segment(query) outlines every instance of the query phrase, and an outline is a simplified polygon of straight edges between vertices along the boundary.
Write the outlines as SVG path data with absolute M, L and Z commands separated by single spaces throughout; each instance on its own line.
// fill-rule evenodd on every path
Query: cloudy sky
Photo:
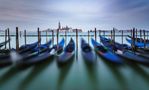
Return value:
M 57 25 L 58 21 L 61 21 L 62 25 L 66 25 L 70 26 L 74 28 L 81 28 L 85 30 L 94 29 L 92 28 L 97 27 L 99 29 L 110 29 L 114 27 L 118 28 L 119 29 L 126 29 L 134 27 L 145 29 L 149 29 L 149 0 L 0 0 L 0 29 L 4 29 L 10 27 L 13 31 L 17 25 L 22 30 L 26 29 L 29 30 L 36 30 L 37 27 L 40 27 L 41 29 L 52 28 L 57 28 Z

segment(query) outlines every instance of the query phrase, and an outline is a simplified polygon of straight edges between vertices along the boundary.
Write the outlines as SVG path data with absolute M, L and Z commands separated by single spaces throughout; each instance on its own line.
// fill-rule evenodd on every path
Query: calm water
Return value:
M 28 68 L 24 70 L 19 70 L 15 68 L 12 67 L 14 66 L 4 68 L 0 68 L 0 90 L 52 90 L 148 90 L 149 86 L 149 69 L 146 67 L 141 65 L 131 64 L 126 64 L 121 66 L 117 66 L 117 65 L 105 62 L 105 60 L 101 59 L 97 54 L 96 59 L 96 64 L 95 64 L 91 67 L 87 66 L 84 61 L 81 54 L 80 45 L 80 38 L 82 37 L 79 37 L 79 44 L 78 51 L 76 51 L 76 55 L 73 60 L 73 63 L 70 64 L 62 68 L 58 68 L 57 66 L 56 57 L 43 63 Z M 31 43 L 37 41 L 37 37 L 27 37 L 27 43 Z M 11 46 L 15 48 L 15 43 L 14 37 L 12 37 Z M 24 37 L 20 38 L 20 45 L 24 44 Z M 42 37 L 42 43 L 46 43 L 46 37 Z M 116 41 L 121 42 L 121 38 L 117 36 Z M 69 42 L 70 38 L 71 37 L 67 37 L 67 43 Z M 4 39 L 5 38 L 1 37 L 0 42 L 4 40 Z M 87 40 L 88 41 L 87 37 L 81 36 Z M 48 37 L 48 41 L 50 38 L 52 37 Z M 127 43 L 125 40 L 124 38 L 124 42 Z M 63 37 L 60 37 L 60 41 L 61 39 Z M 55 39 L 55 44 L 56 42 L 56 37 Z M 75 40 L 75 37 L 72 38 Z M 97 40 L 99 41 L 99 37 Z

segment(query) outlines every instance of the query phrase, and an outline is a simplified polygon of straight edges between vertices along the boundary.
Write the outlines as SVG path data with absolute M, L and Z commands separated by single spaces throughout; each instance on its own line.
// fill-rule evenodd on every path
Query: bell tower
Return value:
M 59 21 L 58 25 L 58 29 L 61 29 L 61 23 Z

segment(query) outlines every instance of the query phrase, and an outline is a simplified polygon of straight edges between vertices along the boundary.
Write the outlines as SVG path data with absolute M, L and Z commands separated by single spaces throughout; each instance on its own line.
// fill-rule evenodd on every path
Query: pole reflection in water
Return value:
M 64 65 L 64 66 L 59 67 L 57 64 L 56 57 L 50 59 L 45 62 L 34 65 L 21 69 L 17 67 L 12 66 L 4 68 L 0 68 L 0 90 L 7 90 L 11 88 L 11 90 L 34 90 L 32 89 L 40 90 L 43 88 L 47 90 L 101 90 L 106 89 L 111 90 L 121 90 L 119 89 L 126 90 L 148 90 L 149 86 L 149 71 L 148 67 L 142 66 L 139 65 L 141 64 L 131 63 L 128 59 L 126 64 L 122 65 L 118 65 L 108 62 L 106 62 L 106 60 L 100 58 L 94 51 L 93 46 L 92 48 L 96 58 L 95 63 L 91 64 L 86 63 L 86 60 L 82 58 L 81 49 L 80 45 L 81 47 L 80 41 L 81 37 L 83 37 L 92 47 L 91 40 L 88 39 L 88 33 L 89 32 L 81 34 L 79 32 L 78 38 L 78 49 L 76 48 L 74 57 L 73 58 L 69 63 Z M 72 37 L 76 43 L 76 33 L 66 33 L 67 37 L 66 37 L 64 32 L 64 35 L 59 37 L 59 41 L 63 38 L 67 38 L 67 43 L 64 43 L 67 45 L 70 40 L 71 36 Z M 27 37 L 26 35 L 27 39 L 27 44 L 37 41 L 37 37 Z M 14 41 L 15 43 L 15 37 L 11 37 L 11 47 L 14 48 L 16 47 Z M 121 37 L 117 37 L 114 39 L 120 43 L 122 43 L 122 39 Z M 24 38 L 19 38 L 20 44 L 20 46 L 24 44 Z M 56 35 L 54 32 L 55 36 L 55 37 L 50 36 L 47 38 L 54 38 L 54 44 L 56 44 Z M 94 37 L 94 33 L 91 32 L 89 33 L 90 39 Z M 123 43 L 127 43 L 128 44 L 125 39 L 125 33 L 123 33 Z M 40 43 L 44 43 L 47 41 L 45 41 L 47 37 L 42 37 L 42 42 Z M 0 41 L 2 41 L 6 38 L 2 37 L 1 37 Z M 107 35 L 106 31 L 105 33 L 101 33 L 101 35 Z M 99 42 L 99 37 L 97 37 L 97 41 Z M 52 36 L 52 31 L 51 34 Z
M 60 65 L 56 64 L 58 65 L 59 73 L 58 82 L 57 86 L 57 90 L 66 90 L 61 88 L 64 88 L 62 87 L 65 82 L 66 79 L 69 74 L 69 72 L 71 69 L 72 65 L 74 61 L 74 57 L 70 59 L 73 59 L 71 60 L 64 65 Z
M 108 69 L 109 69 L 110 72 L 111 70 L 111 75 L 113 75 L 115 79 L 116 80 L 117 80 L 119 86 L 125 90 L 127 90 L 128 89 L 127 84 L 125 80 L 125 77 L 124 77 L 122 72 L 121 71 L 122 69 L 120 68 L 125 67 L 124 65 L 120 66 L 122 65 L 118 65 L 113 63 L 113 64 L 104 60 L 103 61 Z
M 135 72 L 133 73 L 137 73 L 135 74 L 141 76 L 141 77 L 145 82 L 149 84 L 149 80 L 148 76 L 149 78 L 149 73 L 146 72 L 141 66 L 136 63 L 133 63 L 129 62 L 128 61 L 127 66 Z M 148 68 L 148 67 L 147 66 L 147 68 Z
M 49 59 L 41 64 L 41 63 L 33 66 L 32 70 L 29 74 L 20 84 L 18 90 L 22 90 L 22 89 L 26 90 L 26 87 L 32 82 L 33 82 L 36 77 L 41 73 L 42 73 L 43 70 L 47 68 L 51 63 L 52 65 L 52 63 L 54 60 L 54 58 L 50 58 L 52 59 Z
M 84 71 L 87 71 L 86 75 L 88 78 L 92 87 L 90 87 L 94 90 L 97 90 L 98 89 L 98 85 L 97 82 L 98 84 L 97 73 L 97 68 L 96 70 L 97 66 L 96 65 L 98 64 L 96 60 L 95 63 L 92 63 L 90 64 L 84 60 L 85 68 L 86 70 Z

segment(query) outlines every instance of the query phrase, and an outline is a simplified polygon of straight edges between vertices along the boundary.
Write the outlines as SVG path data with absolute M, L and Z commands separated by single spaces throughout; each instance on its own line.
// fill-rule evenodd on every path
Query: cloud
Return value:
M 87 30 L 92 28 L 95 27 L 109 29 L 113 27 L 126 28 L 124 27 L 130 28 L 135 26 L 149 28 L 147 24 L 149 20 L 149 15 L 148 17 L 149 11 L 149 1 L 147 0 L 12 0 L 0 0 L 0 25 L 4 27 L 5 28 L 9 26 L 19 26 L 23 27 L 27 26 L 31 26 L 31 28 L 35 27 L 42 26 L 45 28 L 50 28 L 48 27 L 56 28 L 57 24 L 58 21 L 62 21 L 62 23 L 70 25 L 73 27 L 79 27 Z

